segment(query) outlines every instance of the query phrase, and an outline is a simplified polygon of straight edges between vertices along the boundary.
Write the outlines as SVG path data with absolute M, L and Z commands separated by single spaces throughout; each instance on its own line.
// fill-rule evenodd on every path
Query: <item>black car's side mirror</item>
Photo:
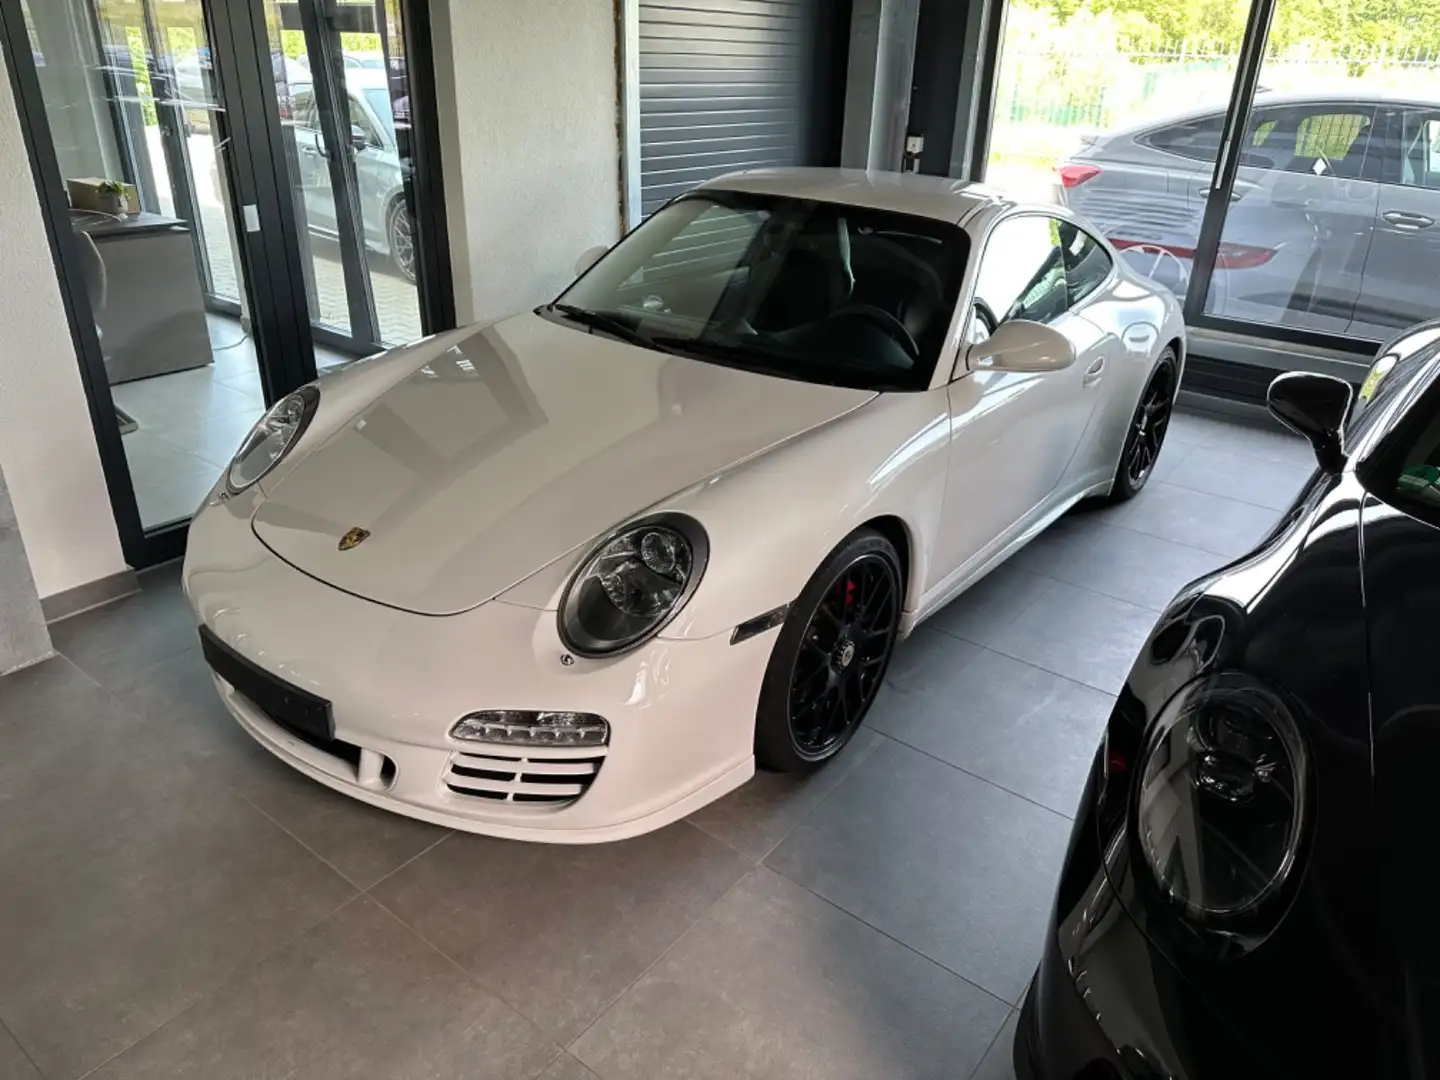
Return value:
M 365 130 L 359 125 L 352 125 L 350 136 L 353 150 L 360 151 L 366 149 L 370 144 L 369 138 Z
M 1313 447 L 1321 469 L 1328 473 L 1338 473 L 1344 466 L 1343 430 L 1353 397 L 1353 389 L 1348 382 L 1338 377 L 1304 372 L 1289 372 L 1276 377 L 1270 384 L 1267 397 L 1269 411 L 1283 424 L 1307 439 Z

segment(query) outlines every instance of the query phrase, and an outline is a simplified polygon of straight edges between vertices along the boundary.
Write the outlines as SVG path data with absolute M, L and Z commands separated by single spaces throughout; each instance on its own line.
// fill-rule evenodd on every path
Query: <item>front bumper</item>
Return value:
M 290 732 L 218 677 L 217 688 L 230 713 L 260 744 L 304 774 L 356 799 L 439 825 L 506 838 L 576 843 L 621 840 L 672 822 L 746 782 L 754 773 L 753 726 L 759 691 L 776 632 L 731 646 L 728 633 L 691 641 L 654 640 L 632 653 L 604 662 L 569 658 L 557 635 L 555 613 L 493 601 L 457 616 L 429 617 L 393 609 L 341 592 L 298 571 L 269 552 L 252 533 L 245 497 L 204 507 L 192 524 L 182 582 L 196 617 L 232 652 L 280 679 L 332 703 L 336 744 L 358 751 L 358 762 Z M 448 731 L 466 713 L 486 709 L 567 710 L 599 714 L 610 723 L 609 745 L 603 748 L 505 747 L 451 739 Z M 487 774 L 508 760 L 522 780 L 527 761 L 543 773 L 588 772 L 583 793 L 568 801 L 533 802 L 453 790 L 456 763 Z

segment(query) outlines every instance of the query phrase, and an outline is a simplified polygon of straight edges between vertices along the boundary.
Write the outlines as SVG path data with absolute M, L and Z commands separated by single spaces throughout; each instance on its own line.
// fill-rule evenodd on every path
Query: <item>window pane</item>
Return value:
M 976 298 L 986 316 L 992 315 L 996 325 L 1012 319 L 1026 319 L 1047 323 L 1068 310 L 1066 271 L 1060 243 L 1060 222 L 1052 217 L 1040 215 L 1023 215 L 1004 220 L 992 230 L 986 245 L 976 284 Z
M 214 119 L 222 113 L 201 4 L 163 4 L 163 17 L 147 19 L 145 6 L 82 0 L 28 0 L 23 6 L 48 128 L 71 207 L 68 217 L 81 280 L 72 284 L 83 300 L 76 313 L 94 322 L 142 524 L 149 530 L 187 518 L 219 477 L 237 446 L 264 409 L 255 345 L 242 318 L 243 283 L 237 271 L 222 138 Z
M 1070 304 L 1076 304 L 1094 292 L 1110 274 L 1113 267 L 1112 259 L 1098 241 L 1084 230 L 1068 223 L 1060 223 L 1060 237 L 1064 251 L 1065 269 L 1069 290 Z
M 1244 0 L 1208 5 L 1153 5 L 1142 12 L 1132 5 L 1030 4 L 1015 0 L 1007 4 L 986 179 L 1025 199 L 1059 202 L 1081 213 L 1120 249 L 1125 261 L 1183 298 L 1190 284 L 1193 259 L 1237 65 L 1247 6 Z

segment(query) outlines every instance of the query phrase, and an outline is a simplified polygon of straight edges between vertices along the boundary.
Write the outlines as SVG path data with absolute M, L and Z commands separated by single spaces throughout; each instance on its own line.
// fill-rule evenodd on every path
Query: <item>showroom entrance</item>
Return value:
M 1197 363 L 1187 374 L 1187 386 L 1255 398 L 1278 367 L 1323 369 L 1359 381 L 1379 341 L 1418 321 L 1440 314 L 1440 302 L 1430 284 L 1440 269 L 1440 32 L 1404 0 L 1349 8 L 1305 0 L 1228 0 L 1195 6 L 1131 0 L 1078 5 L 1047 0 L 1011 0 L 1000 42 L 985 176 L 1036 198 L 1057 200 L 1091 217 L 1130 260 L 1182 296 Z
M 427 15 L 406 0 L 0 0 L 0 27 L 85 380 L 117 521 L 128 561 L 137 568 L 171 557 L 181 549 L 186 521 L 227 464 L 231 453 L 268 405 L 330 366 L 455 325 L 437 167 Z

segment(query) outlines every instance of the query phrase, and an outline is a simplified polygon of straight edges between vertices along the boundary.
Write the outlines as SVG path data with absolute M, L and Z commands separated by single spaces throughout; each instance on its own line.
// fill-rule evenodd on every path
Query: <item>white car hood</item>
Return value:
M 475 332 L 437 353 L 307 453 L 270 489 L 253 517 L 254 532 L 271 551 L 300 570 L 350 593 L 404 610 L 436 615 L 459 613 L 485 602 L 549 563 L 680 490 L 864 404 L 874 393 L 768 377 L 646 350 L 527 313 Z M 370 531 L 362 543 L 342 552 L 339 542 L 353 527 Z

